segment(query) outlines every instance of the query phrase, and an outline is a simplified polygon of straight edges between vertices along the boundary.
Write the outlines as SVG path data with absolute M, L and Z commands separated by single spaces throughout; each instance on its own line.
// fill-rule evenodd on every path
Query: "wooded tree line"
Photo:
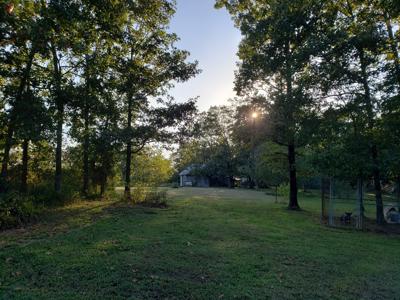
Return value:
M 289 209 L 299 209 L 297 197 L 299 158 L 307 155 L 318 172 L 326 176 L 334 176 L 351 181 L 358 177 L 374 183 L 378 224 L 383 223 L 382 182 L 390 180 L 400 182 L 399 156 L 400 102 L 399 89 L 400 85 L 399 30 L 400 2 L 395 0 L 259 0 L 217 0 L 216 8 L 227 8 L 243 37 L 238 50 L 239 62 L 235 83 L 236 92 L 251 105 L 255 100 L 255 109 L 261 109 L 264 127 L 262 141 L 270 151 L 286 149 L 285 158 L 287 169 L 287 178 L 290 183 Z M 240 144 L 232 137 L 241 130 L 239 126 L 230 139 L 231 147 Z M 249 130 L 241 140 L 246 141 L 251 134 Z M 283 151 L 276 151 L 281 158 Z
M 122 165 L 126 197 L 130 199 L 130 185 L 132 181 L 132 155 L 138 154 L 152 142 L 180 142 L 180 149 L 176 158 L 179 167 L 192 162 L 206 165 L 205 172 L 219 178 L 245 175 L 253 182 L 262 180 L 271 185 L 287 180 L 290 184 L 289 209 L 299 209 L 297 197 L 299 171 L 302 178 L 310 173 L 341 178 L 350 181 L 361 178 L 374 184 L 378 223 L 383 223 L 382 184 L 389 181 L 400 183 L 400 89 L 399 26 L 400 4 L 395 0 L 216 0 L 216 7 L 228 9 L 243 37 L 238 50 L 239 64 L 234 87 L 240 97 L 234 105 L 212 109 L 198 116 L 198 122 L 185 122 L 194 118 L 195 104 L 193 100 L 178 103 L 168 96 L 168 90 L 175 82 L 186 81 L 198 73 L 197 64 L 187 62 L 188 52 L 176 48 L 177 36 L 169 32 L 168 25 L 175 8 L 173 1 L 163 0 L 133 1 L 113 0 L 21 1 L 0 1 L 0 150 L 1 160 L 0 189 L 2 193 L 18 190 L 25 195 L 44 183 L 48 194 L 62 195 L 71 184 L 87 196 L 98 185 L 102 194 Z M 195 139 L 181 139 L 186 133 L 195 134 Z M 254 111 L 258 112 L 258 119 L 250 117 Z
M 196 113 L 195 100 L 177 102 L 167 94 L 174 83 L 186 81 L 198 73 L 197 62 L 188 62 L 189 53 L 176 47 L 178 37 L 169 31 L 169 22 L 175 11 L 175 2 L 167 0 L 100 0 L 40 0 L 22 1 L 0 1 L 0 132 L 1 173 L 0 182 L 1 193 L 17 190 L 23 193 L 29 193 L 38 185 L 46 185 L 46 191 L 54 196 L 65 194 L 68 185 L 73 182 L 85 197 L 99 186 L 102 195 L 117 171 L 123 173 L 126 197 L 130 199 L 130 187 L 132 180 L 132 156 L 139 153 L 151 143 L 177 140 L 183 131 L 184 125 Z

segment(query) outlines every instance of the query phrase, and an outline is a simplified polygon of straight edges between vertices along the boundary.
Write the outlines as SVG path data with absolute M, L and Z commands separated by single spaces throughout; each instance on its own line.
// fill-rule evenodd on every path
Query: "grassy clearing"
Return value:
M 108 202 L 93 202 L 75 205 L 53 212 L 53 216 L 45 222 L 28 229 L 0 233 L 0 298 L 5 299 L 121 299 L 125 298 L 140 299 L 234 299 L 291 299 L 295 298 L 314 299 L 398 299 L 400 295 L 400 236 L 337 230 L 319 225 L 318 202 L 314 197 L 301 199 L 302 212 L 288 212 L 283 204 L 274 204 L 274 197 L 255 191 L 186 188 L 169 190 L 170 207 L 164 210 L 130 206 Z

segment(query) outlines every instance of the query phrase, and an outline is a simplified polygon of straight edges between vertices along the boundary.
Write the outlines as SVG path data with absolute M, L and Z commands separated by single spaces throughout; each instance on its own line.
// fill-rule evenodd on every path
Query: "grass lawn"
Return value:
M 78 204 L 54 211 L 46 221 L 26 229 L 0 233 L 0 299 L 235 299 L 299 299 L 400 299 L 400 236 L 332 229 L 319 224 L 319 202 L 313 197 L 303 197 L 300 203 L 304 210 L 300 212 L 287 211 L 284 204 L 274 204 L 274 197 L 255 191 L 186 188 L 169 190 L 170 207 L 165 210 L 135 207 L 109 202 L 94 202 Z

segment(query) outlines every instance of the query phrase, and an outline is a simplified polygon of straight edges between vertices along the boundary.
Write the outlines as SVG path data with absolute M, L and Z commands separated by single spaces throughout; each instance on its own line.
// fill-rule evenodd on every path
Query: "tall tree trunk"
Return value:
M 89 56 L 85 55 L 85 95 L 83 112 L 84 126 L 84 131 L 83 154 L 83 184 L 82 191 L 83 195 L 87 196 L 89 189 L 89 113 L 90 85 L 89 60 Z
M 297 198 L 298 193 L 297 180 L 296 161 L 295 146 L 292 144 L 288 146 L 289 169 L 290 189 L 290 193 L 288 209 L 295 210 L 301 209 L 298 203 L 298 196 Z
M 108 174 L 110 166 L 111 168 L 112 162 L 112 154 L 111 150 L 109 153 L 109 148 L 107 148 L 111 145 L 109 145 L 105 148 L 103 148 L 103 151 L 101 157 L 101 179 L 100 196 L 103 197 L 105 192 L 107 188 Z M 105 131 L 109 131 L 109 118 L 107 117 L 105 124 Z
M 84 110 L 84 132 L 83 163 L 83 188 L 82 190 L 84 195 L 86 196 L 88 195 L 89 183 L 89 109 L 87 104 Z
M 11 148 L 12 148 L 15 122 L 15 113 L 11 110 L 10 115 L 11 113 L 10 119 L 8 123 L 7 133 L 6 138 L 4 152 L 1 169 L 0 178 L 0 192 L 4 192 L 5 185 L 7 178 L 9 161 Z M 21 101 L 24 94 L 24 90 L 25 90 L 29 82 L 34 57 L 36 53 L 36 49 L 34 46 L 30 51 L 27 63 L 21 79 L 16 98 L 16 105 Z
M 101 182 L 100 189 L 100 196 L 103 197 L 105 193 L 107 186 L 107 171 L 104 166 L 103 168 L 102 166 Z
M 30 140 L 26 139 L 23 141 L 22 150 L 23 150 L 22 155 L 22 165 L 21 182 L 20 192 L 25 193 L 27 192 L 27 188 L 28 168 L 28 162 L 29 158 L 28 154 L 29 148 L 29 141 Z
M 363 229 L 364 225 L 364 190 L 363 179 L 361 175 L 360 175 L 357 180 L 357 208 L 358 214 L 357 219 L 356 228 L 361 229 Z
M 382 195 L 382 189 L 380 179 L 381 179 L 380 174 L 380 172 L 378 163 L 378 152 L 377 148 L 374 144 L 372 148 L 373 170 L 374 186 L 375 190 L 376 206 L 376 220 L 377 224 L 381 225 L 385 223 L 384 214 L 384 209 Z
M 289 174 L 289 180 L 290 188 L 289 203 L 288 208 L 292 210 L 299 210 L 300 208 L 298 201 L 297 171 L 296 168 L 296 158 L 294 136 L 293 136 L 288 145 L 288 152 Z M 288 108 L 287 115 L 288 119 L 287 126 L 289 127 L 288 130 L 293 135 L 294 135 L 293 131 L 292 133 L 294 120 L 293 119 L 293 114 L 291 110 L 291 106 L 293 105 L 293 84 L 292 71 L 291 66 L 292 56 L 290 48 L 290 41 L 288 40 L 286 44 L 285 50 L 286 60 L 286 75 L 285 73 L 286 86 L 287 108 Z
M 55 191 L 58 193 L 62 192 L 61 191 L 62 173 L 62 135 L 63 125 L 64 111 L 64 107 L 62 104 L 58 105 L 57 114 L 57 118 L 56 139 L 56 144 L 55 165 L 56 166 L 55 173 Z
M 378 153 L 378 149 L 374 137 L 371 138 L 372 142 L 370 148 L 372 161 L 373 165 L 373 175 L 375 192 L 376 208 L 376 220 L 377 224 L 381 225 L 385 223 L 383 211 L 383 205 L 382 192 L 380 170 L 379 166 Z M 364 49 L 360 48 L 359 51 L 360 65 L 361 63 L 362 78 L 365 96 L 365 103 L 367 108 L 368 120 L 368 126 L 371 131 L 375 126 L 372 100 L 371 95 L 368 79 L 367 68 L 367 64 L 365 60 L 365 54 Z
M 126 158 L 125 179 L 125 197 L 129 200 L 131 200 L 131 189 L 130 185 L 131 181 L 131 170 L 132 148 L 132 139 L 130 135 L 131 135 L 132 123 L 132 104 L 133 98 L 132 96 L 128 96 L 128 118 L 127 122 L 128 136 L 126 154 Z
M 106 181 L 104 181 L 103 178 L 100 186 L 100 197 L 103 197 L 105 193 Z
M 10 120 L 8 125 L 6 138 L 5 145 L 4 154 L 2 162 L 1 172 L 0 179 L 0 192 L 5 192 L 6 188 L 6 184 L 8 171 L 8 165 L 10 156 L 10 152 L 12 145 L 13 141 L 14 127 L 14 122 Z
M 62 95 L 61 82 L 62 77 L 56 48 L 52 43 L 51 48 L 53 59 L 54 74 L 55 94 L 55 98 L 57 111 L 56 120 L 57 118 L 56 138 L 56 142 L 55 165 L 56 169 L 55 172 L 54 185 L 56 193 L 61 193 L 62 171 L 62 141 L 64 114 L 64 103 Z

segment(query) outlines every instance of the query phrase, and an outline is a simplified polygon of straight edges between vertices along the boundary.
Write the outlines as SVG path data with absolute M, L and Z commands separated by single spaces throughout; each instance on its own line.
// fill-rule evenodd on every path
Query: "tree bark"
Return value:
M 102 171 L 101 181 L 100 190 L 100 196 L 103 197 L 105 193 L 107 185 L 107 176 L 106 171 L 104 168 Z
M 21 182 L 20 192 L 25 193 L 27 192 L 27 183 L 28 173 L 28 169 L 29 153 L 28 155 L 29 147 L 29 141 L 30 140 L 26 139 L 23 141 L 22 150 L 23 148 L 22 157 L 22 165 Z
M 360 177 L 357 180 L 357 206 L 358 214 L 356 227 L 359 229 L 363 229 L 364 225 L 364 192 L 363 181 L 362 176 L 358 176 Z
M 298 195 L 297 177 L 296 162 L 295 146 L 292 144 L 288 146 L 289 168 L 290 190 L 289 204 L 288 208 L 292 210 L 298 210 L 301 208 L 299 207 L 297 193 Z
M 132 148 L 132 139 L 130 135 L 131 135 L 132 123 L 132 104 L 133 98 L 130 94 L 130 96 L 128 96 L 128 117 L 127 122 L 128 136 L 126 152 L 126 157 L 125 178 L 125 196 L 127 200 L 131 200 L 131 189 L 130 185 L 131 181 L 131 170 Z
M 376 220 L 377 224 L 382 225 L 385 223 L 384 214 L 384 209 L 382 195 L 382 189 L 380 179 L 381 179 L 379 167 L 378 163 L 378 152 L 377 147 L 373 144 L 372 148 L 373 170 L 374 186 L 375 190 L 376 206 Z
M 59 64 L 59 60 L 57 55 L 57 51 L 54 45 L 51 45 L 51 49 L 53 58 L 54 76 L 55 92 L 55 98 L 57 110 L 56 120 L 57 118 L 56 139 L 56 145 L 55 164 L 56 168 L 55 173 L 55 181 L 54 185 L 56 193 L 61 193 L 62 171 L 62 137 L 64 113 L 64 103 L 62 95 L 61 84 L 61 72 Z
M 5 192 L 6 190 L 6 184 L 8 172 L 8 166 L 10 155 L 10 151 L 13 143 L 14 125 L 12 120 L 10 120 L 9 123 L 7 130 L 7 134 L 6 138 L 4 154 L 2 162 L 2 165 L 0 179 L 0 192 Z
M 64 111 L 64 107 L 61 103 L 58 107 L 57 112 L 57 119 L 56 140 L 56 151 L 55 160 L 56 164 L 55 177 L 55 191 L 58 193 L 62 192 L 61 191 L 62 173 L 62 133 L 63 125 Z
M 108 175 L 110 170 L 109 170 L 112 164 L 112 154 L 107 150 L 110 148 L 106 147 L 108 148 L 103 148 L 103 151 L 101 157 L 101 181 L 100 192 L 100 196 L 103 197 L 106 191 L 108 182 Z M 109 131 L 109 119 L 107 118 L 105 125 L 105 131 Z
M 90 64 L 88 54 L 85 57 L 85 95 L 83 111 L 84 127 L 83 155 L 83 181 L 82 192 L 84 196 L 87 196 L 89 191 L 89 134 L 89 115 L 90 105 L 89 100 L 91 95 L 90 90 L 91 92 L 90 81 L 89 64 Z
M 87 104 L 84 110 L 84 132 L 83 163 L 83 188 L 82 190 L 84 195 L 86 196 L 88 195 L 89 185 L 89 111 L 88 106 Z
M 292 108 L 293 104 L 293 86 L 292 69 L 291 65 L 292 57 L 290 46 L 290 41 L 288 40 L 285 46 L 286 64 L 286 72 L 285 76 L 286 84 L 287 109 L 286 113 L 288 130 L 289 135 L 291 136 L 289 141 L 288 148 L 289 177 L 290 191 L 288 208 L 292 210 L 299 210 L 300 208 L 298 201 L 297 171 L 296 168 L 296 158 L 294 136 L 293 124 L 294 124 Z

